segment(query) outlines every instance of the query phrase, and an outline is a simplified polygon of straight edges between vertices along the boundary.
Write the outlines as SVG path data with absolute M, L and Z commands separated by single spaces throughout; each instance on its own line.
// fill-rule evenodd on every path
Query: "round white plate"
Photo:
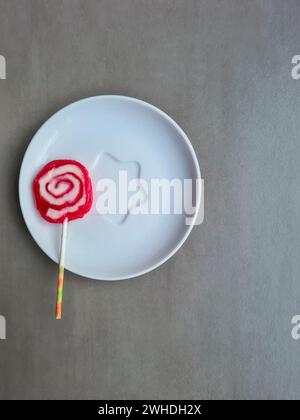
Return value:
M 19 195 L 22 212 L 27 226 L 34 239 L 43 251 L 54 261 L 58 263 L 61 226 L 48 223 L 41 218 L 34 205 L 32 190 L 32 180 L 41 167 L 49 161 L 56 159 L 76 159 L 87 167 L 91 175 L 94 195 L 94 204 L 92 210 L 83 218 L 69 223 L 65 265 L 66 269 L 83 276 L 103 280 L 117 280 L 131 278 L 145 273 L 159 266 L 172 256 L 182 245 L 192 229 L 192 225 L 186 225 L 186 214 L 158 214 L 98 215 L 95 205 L 101 193 L 97 191 L 96 185 L 100 177 L 115 178 L 121 169 L 126 171 L 134 178 L 138 176 L 149 183 L 151 179 L 191 179 L 195 181 L 200 178 L 200 170 L 195 153 L 187 137 L 178 125 L 162 111 L 147 103 L 133 98 L 118 96 L 98 96 L 79 101 L 64 108 L 54 115 L 41 127 L 32 140 L 25 154 L 21 168 L 19 182 Z M 195 206 L 194 218 L 199 208 L 201 191 Z

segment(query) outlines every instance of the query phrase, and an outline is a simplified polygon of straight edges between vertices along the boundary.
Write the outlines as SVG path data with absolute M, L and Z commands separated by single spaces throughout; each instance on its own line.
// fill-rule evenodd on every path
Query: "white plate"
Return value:
M 133 98 L 118 96 L 99 96 L 82 100 L 68 106 L 51 117 L 39 130 L 32 140 L 25 154 L 21 168 L 19 182 L 19 195 L 22 212 L 29 231 L 42 250 L 53 260 L 58 263 L 61 225 L 50 224 L 43 220 L 35 209 L 32 192 L 32 181 L 35 175 L 44 164 L 53 159 L 75 159 L 84 164 L 89 171 L 92 179 L 95 204 L 97 199 L 96 184 L 100 174 L 114 178 L 120 169 L 127 169 L 133 178 L 137 175 L 148 182 L 151 178 L 181 179 L 200 179 L 200 170 L 195 153 L 187 137 L 178 125 L 162 111 L 147 103 Z M 103 280 L 117 280 L 130 278 L 146 273 L 162 264 L 174 254 L 182 245 L 192 229 L 192 225 L 186 225 L 186 214 L 174 214 L 113 216 L 102 216 L 97 213 L 94 204 L 92 210 L 82 219 L 70 222 L 68 231 L 66 259 L 65 263 L 66 269 L 83 276 Z M 200 201 L 200 191 L 195 208 L 195 217 L 198 210 Z

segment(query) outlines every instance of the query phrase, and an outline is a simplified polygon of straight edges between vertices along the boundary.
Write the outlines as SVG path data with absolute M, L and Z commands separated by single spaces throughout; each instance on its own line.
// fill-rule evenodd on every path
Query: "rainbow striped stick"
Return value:
M 58 278 L 57 289 L 56 312 L 56 319 L 59 319 L 58 320 L 62 318 L 62 305 L 63 293 L 64 271 L 64 264 L 65 258 L 66 244 L 67 232 L 68 220 L 69 219 L 65 218 L 63 223 L 61 241 L 60 257 L 59 268 Z

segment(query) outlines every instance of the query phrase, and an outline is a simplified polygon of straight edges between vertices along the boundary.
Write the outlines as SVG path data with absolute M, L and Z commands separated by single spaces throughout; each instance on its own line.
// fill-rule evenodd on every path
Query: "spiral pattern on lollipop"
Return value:
M 33 182 L 33 187 L 36 206 L 42 217 L 51 223 L 61 223 L 68 217 L 68 221 L 83 217 L 90 209 L 92 204 L 92 187 L 90 178 L 87 169 L 80 163 L 74 160 L 54 160 L 45 165 L 42 169 L 36 176 Z

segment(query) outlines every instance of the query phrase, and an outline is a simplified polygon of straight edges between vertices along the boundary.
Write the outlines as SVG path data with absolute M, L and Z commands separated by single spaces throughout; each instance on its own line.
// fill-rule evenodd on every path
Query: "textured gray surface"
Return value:
M 0 398 L 110 398 L 114 399 L 153 398 L 300 398 L 300 343 L 291 339 L 291 317 L 300 312 L 300 220 L 299 216 L 300 150 L 300 82 L 290 77 L 291 57 L 299 52 L 300 1 L 198 0 L 0 0 L 0 53 L 7 58 L 7 80 L 0 80 L 0 173 L 1 185 L 0 216 L 1 251 L 0 312 L 7 320 L 7 341 L 0 341 Z M 65 290 L 63 322 L 55 322 L 53 315 L 56 266 L 43 255 L 26 230 L 19 209 L 17 195 L 18 172 L 23 154 L 33 134 L 44 120 L 61 107 L 80 98 L 103 93 L 125 94 L 149 101 L 172 115 L 189 135 L 200 161 L 206 187 L 205 223 L 195 229 L 181 251 L 161 268 L 145 276 L 125 282 L 105 283 L 87 280 L 68 273 Z

